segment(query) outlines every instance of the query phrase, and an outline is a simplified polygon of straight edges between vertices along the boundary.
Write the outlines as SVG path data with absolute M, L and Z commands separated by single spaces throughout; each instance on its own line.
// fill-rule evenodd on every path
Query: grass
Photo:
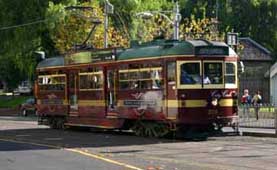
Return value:
M 15 108 L 19 106 L 21 104 L 25 102 L 23 101 L 27 101 L 25 100 L 31 97 L 29 96 L 1 96 L 0 99 L 0 108 Z
M 260 106 L 260 107 L 259 111 L 262 112 L 274 113 L 275 111 L 275 107 L 273 106 Z M 254 112 L 254 106 L 250 106 L 252 107 L 249 107 L 250 112 Z M 240 107 L 242 110 L 244 106 L 240 106 Z
M 259 117 L 263 119 L 274 119 L 276 115 L 275 109 L 274 106 L 261 106 L 259 110 Z M 252 105 L 249 109 L 249 113 L 248 113 L 251 118 L 255 118 L 255 110 Z M 243 112 L 243 106 L 240 107 L 240 112 L 239 114 L 243 117 L 244 117 Z

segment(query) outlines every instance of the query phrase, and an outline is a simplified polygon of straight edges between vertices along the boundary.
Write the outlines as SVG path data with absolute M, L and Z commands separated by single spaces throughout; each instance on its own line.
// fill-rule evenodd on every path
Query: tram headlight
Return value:
M 211 103 L 213 106 L 217 106 L 218 104 L 218 99 L 217 98 L 213 98 L 211 102 Z
M 186 95 L 185 94 L 181 94 L 181 99 L 183 99 L 183 101 L 186 97 Z

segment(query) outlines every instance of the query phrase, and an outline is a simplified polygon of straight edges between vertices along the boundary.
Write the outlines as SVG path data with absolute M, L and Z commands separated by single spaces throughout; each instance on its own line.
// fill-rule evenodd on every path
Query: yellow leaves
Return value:
M 219 34 L 216 23 L 214 20 L 206 18 L 202 19 L 198 19 L 196 20 L 193 16 L 189 19 L 184 19 L 184 23 L 181 25 L 180 32 L 180 37 L 184 39 L 197 39 L 201 38 L 211 40 L 216 40 L 223 41 L 224 39 L 224 35 L 219 35 Z
M 82 6 L 91 6 L 94 10 L 84 10 L 66 11 L 66 16 L 64 20 L 60 20 L 56 25 L 55 29 L 51 30 L 51 37 L 55 43 L 55 47 L 59 50 L 60 53 L 65 53 L 74 48 L 74 46 L 82 44 L 89 34 L 93 25 L 91 21 L 94 20 L 100 20 L 102 24 L 98 25 L 92 35 L 87 42 L 87 45 L 91 45 L 96 48 L 103 48 L 104 34 L 104 25 L 103 27 L 104 19 L 103 10 L 96 1 L 91 2 L 86 2 L 79 5 Z M 128 41 L 127 37 L 122 36 L 120 32 L 116 31 L 113 27 L 109 26 L 109 46 L 128 46 Z
M 164 17 L 157 14 L 152 18 L 148 20 L 137 20 L 139 21 L 138 26 L 139 24 L 138 29 L 136 37 L 138 37 L 138 41 L 139 40 L 144 42 L 153 40 L 153 38 L 154 38 L 161 35 L 162 34 L 165 38 L 170 39 L 172 38 L 173 32 L 172 28 L 172 24 L 167 21 Z
M 116 31 L 114 27 L 111 27 L 108 31 L 108 35 L 110 42 L 108 42 L 112 45 L 110 46 L 119 47 L 127 47 L 129 44 L 129 40 L 125 37 L 123 37 L 117 30 Z

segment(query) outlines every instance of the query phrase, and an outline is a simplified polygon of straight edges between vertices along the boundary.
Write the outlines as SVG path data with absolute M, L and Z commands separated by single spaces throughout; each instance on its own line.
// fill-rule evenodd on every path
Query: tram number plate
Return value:
M 210 115 L 218 114 L 218 110 L 216 109 L 209 109 L 208 112 L 209 116 Z

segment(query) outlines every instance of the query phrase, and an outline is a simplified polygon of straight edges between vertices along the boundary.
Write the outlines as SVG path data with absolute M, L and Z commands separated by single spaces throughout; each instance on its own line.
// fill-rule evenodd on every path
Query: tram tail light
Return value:
M 181 107 L 185 107 L 186 106 L 186 102 L 185 98 L 186 100 L 186 95 L 185 94 L 181 94 L 180 96 L 181 102 Z

